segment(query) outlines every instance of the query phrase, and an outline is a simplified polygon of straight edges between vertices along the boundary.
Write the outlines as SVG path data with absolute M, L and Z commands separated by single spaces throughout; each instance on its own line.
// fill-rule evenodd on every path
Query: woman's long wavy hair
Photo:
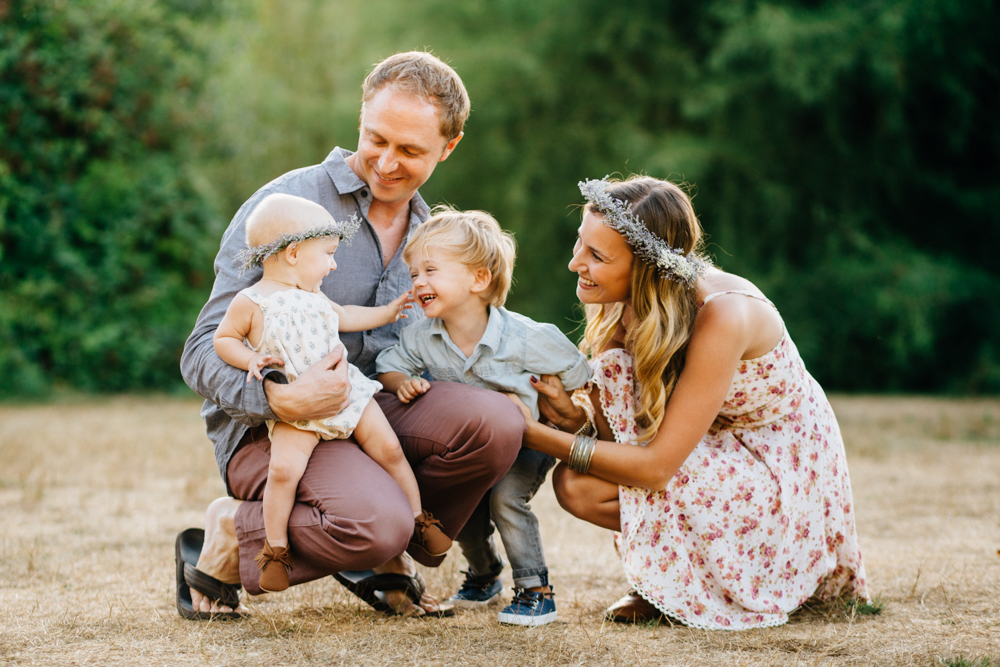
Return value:
M 635 416 L 640 441 L 647 441 L 655 435 L 662 421 L 666 404 L 683 368 L 686 350 L 697 311 L 696 291 L 682 283 L 661 276 L 653 266 L 636 257 L 631 272 L 631 301 L 634 317 L 626 333 L 625 345 L 635 359 L 634 377 L 636 385 Z M 614 182 L 605 191 L 618 200 L 631 203 L 633 212 L 651 232 L 674 248 L 702 256 L 702 231 L 688 195 L 674 183 L 645 176 L 631 176 L 627 180 Z M 581 349 L 592 356 L 609 344 L 622 319 L 624 303 L 590 304 L 585 307 L 587 323 Z M 590 203 L 583 209 L 601 215 Z

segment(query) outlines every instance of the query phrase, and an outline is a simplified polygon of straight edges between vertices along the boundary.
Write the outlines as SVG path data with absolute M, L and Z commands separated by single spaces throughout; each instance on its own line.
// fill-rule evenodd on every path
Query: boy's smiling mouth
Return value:
M 428 294 L 424 295 L 419 295 L 418 298 L 420 300 L 421 304 L 425 306 L 431 302 L 436 299 L 436 295 L 432 294 Z

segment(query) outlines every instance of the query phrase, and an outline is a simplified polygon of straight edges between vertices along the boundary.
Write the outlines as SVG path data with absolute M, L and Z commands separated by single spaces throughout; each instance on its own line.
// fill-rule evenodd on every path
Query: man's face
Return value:
M 450 141 L 440 134 L 440 118 L 438 109 L 425 99 L 397 91 L 391 84 L 378 91 L 362 109 L 358 152 L 347 161 L 357 175 L 371 188 L 374 199 L 386 203 L 407 202 L 422 184 L 427 181 L 437 164 L 447 158 L 458 143 L 462 135 Z

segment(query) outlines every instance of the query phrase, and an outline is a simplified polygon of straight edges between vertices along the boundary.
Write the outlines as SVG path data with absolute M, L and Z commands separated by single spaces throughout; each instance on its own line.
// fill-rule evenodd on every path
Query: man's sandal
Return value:
M 227 612 L 207 612 L 193 609 L 191 589 L 197 590 L 210 599 L 218 601 L 219 605 L 237 609 L 240 603 L 239 592 L 242 587 L 238 584 L 226 584 L 200 571 L 195 568 L 204 544 L 204 530 L 199 528 L 191 528 L 178 533 L 175 544 L 176 588 L 176 604 L 179 614 L 184 618 L 192 620 L 232 620 L 244 618 L 245 614 L 237 611 Z
M 387 603 L 385 596 L 385 591 L 403 590 L 408 598 L 417 606 L 425 590 L 425 584 L 419 572 L 412 576 L 395 573 L 376 574 L 372 569 L 364 571 L 343 571 L 332 575 L 335 579 L 377 611 L 391 615 L 403 615 Z M 455 608 L 451 605 L 439 604 L 438 610 L 425 610 L 423 617 L 448 617 L 455 614 Z

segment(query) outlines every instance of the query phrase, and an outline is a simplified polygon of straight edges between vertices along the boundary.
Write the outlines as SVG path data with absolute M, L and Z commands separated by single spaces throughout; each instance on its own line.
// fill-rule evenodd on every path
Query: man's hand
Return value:
M 350 405 L 351 386 L 348 377 L 348 366 L 344 346 L 338 345 L 328 355 L 308 369 L 294 382 L 287 384 L 265 381 L 264 388 L 270 408 L 279 420 L 287 422 L 321 419 L 335 415 Z
M 418 377 L 409 377 L 401 383 L 397 389 L 397 396 L 401 403 L 405 404 L 425 393 L 431 388 L 430 383 L 425 379 Z
M 259 380 L 263 380 L 261 373 L 262 369 L 268 366 L 283 366 L 284 363 L 282 359 L 271 355 L 255 354 L 250 360 L 248 364 L 247 384 L 255 377 Z

